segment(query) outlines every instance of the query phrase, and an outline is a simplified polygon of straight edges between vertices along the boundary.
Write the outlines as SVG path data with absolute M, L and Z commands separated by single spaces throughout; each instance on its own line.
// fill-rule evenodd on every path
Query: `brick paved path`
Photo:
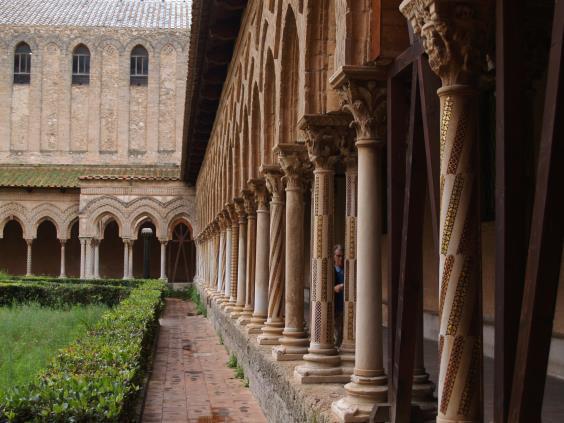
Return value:
M 152 372 L 149 383 L 142 421 L 147 423 L 162 422 L 170 423 L 183 422 L 213 423 L 232 422 L 267 422 L 257 402 L 241 380 L 235 378 L 233 369 L 227 368 L 228 354 L 216 335 L 208 320 L 200 316 L 188 316 L 195 311 L 193 304 L 176 299 L 166 299 L 165 313 L 160 320 L 160 331 L 157 349 Z

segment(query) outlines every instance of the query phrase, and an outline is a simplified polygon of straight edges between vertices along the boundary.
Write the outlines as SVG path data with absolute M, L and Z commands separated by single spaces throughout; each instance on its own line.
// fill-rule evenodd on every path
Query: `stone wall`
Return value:
M 189 36 L 188 30 L 164 30 L 129 28 L 22 27 L 5 25 L 0 34 L 0 103 L 0 162 L 33 164 L 37 163 L 70 164 L 180 164 Z M 148 86 L 129 86 L 130 52 L 137 45 L 145 46 L 149 55 L 149 69 Z M 27 85 L 13 84 L 14 50 L 19 42 L 26 42 L 32 50 L 31 82 Z M 91 55 L 89 84 L 72 85 L 72 52 L 79 43 L 87 46 Z

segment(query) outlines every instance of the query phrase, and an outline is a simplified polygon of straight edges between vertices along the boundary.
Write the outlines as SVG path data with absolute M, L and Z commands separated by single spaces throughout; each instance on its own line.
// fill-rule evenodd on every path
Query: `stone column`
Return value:
M 283 308 L 284 286 L 284 231 L 285 223 L 284 184 L 282 180 L 283 173 L 280 167 L 275 165 L 261 165 L 261 172 L 265 178 L 267 187 L 272 196 L 270 207 L 270 231 L 269 236 L 270 240 L 269 257 L 269 282 L 268 299 L 267 320 L 262 328 L 262 332 L 257 338 L 259 345 L 278 345 L 284 326 Z
M 94 263 L 94 270 L 93 275 L 95 279 L 100 279 L 99 266 L 99 245 L 100 241 L 96 239 L 95 239 L 91 242 L 93 243 Z
M 219 302 L 221 304 L 225 304 L 229 302 L 231 290 L 232 268 L 232 256 L 233 250 L 232 246 L 233 240 L 232 234 L 231 215 L 227 206 L 224 214 L 226 221 L 226 239 L 224 261 L 224 266 L 223 295 Z
M 243 311 L 245 305 L 246 291 L 246 281 L 247 271 L 246 267 L 247 261 L 247 217 L 243 198 L 241 198 L 235 203 L 238 220 L 238 228 L 239 232 L 238 245 L 237 281 L 236 292 L 236 303 L 231 312 L 230 317 L 236 319 L 240 316 Z
M 218 218 L 220 231 L 219 240 L 219 249 L 218 264 L 217 279 L 216 283 L 215 292 L 212 296 L 215 300 L 216 299 L 220 298 L 222 293 L 224 276 L 224 261 L 226 237 L 225 222 L 221 212 Z
M 128 240 L 128 252 L 129 256 L 128 261 L 128 276 L 129 280 L 134 278 L 133 271 L 133 248 L 135 240 Z
M 33 239 L 25 239 L 27 246 L 26 267 L 26 276 L 32 276 L 32 247 Z
M 251 320 L 247 326 L 249 334 L 261 333 L 262 329 L 267 317 L 268 308 L 269 256 L 269 247 L 270 241 L 269 237 L 270 223 L 270 215 L 268 207 L 268 194 L 264 179 L 257 179 L 251 181 L 251 188 L 255 195 L 257 203 L 256 258 L 255 291 L 254 289 L 254 308 Z
M 245 190 L 243 196 L 245 203 L 245 210 L 247 217 L 247 221 L 246 274 L 245 301 L 244 308 L 238 320 L 238 324 L 244 326 L 248 324 L 252 318 L 254 301 L 256 260 L 256 207 L 254 199 L 254 195 L 251 190 Z M 248 181 L 248 185 L 251 185 L 252 180 Z
M 85 279 L 86 269 L 86 241 L 84 238 L 80 238 L 80 244 L 81 248 L 80 257 L 80 279 Z
M 232 205 L 229 207 L 229 211 L 231 220 L 231 246 L 230 265 L 231 269 L 230 276 L 230 286 L 229 292 L 225 293 L 228 295 L 229 299 L 227 306 L 224 310 L 229 313 L 235 306 L 237 301 L 238 264 L 239 264 L 239 246 L 240 242 L 239 235 L 239 216 L 237 210 L 237 206 L 242 199 L 238 198 L 235 198 Z
M 274 347 L 272 352 L 275 359 L 281 361 L 301 360 L 308 351 L 309 340 L 305 332 L 304 308 L 304 206 L 305 174 L 310 170 L 306 146 L 299 144 L 278 144 L 274 151 L 284 172 L 284 178 L 286 182 L 285 239 L 285 326 L 279 341 L 281 345 Z
M 442 86 L 438 91 L 441 107 L 440 138 L 440 213 L 439 322 L 439 348 L 438 411 L 437 422 L 450 422 L 454 421 L 477 422 L 482 420 L 483 391 L 482 386 L 482 328 L 480 247 L 481 237 L 479 206 L 477 142 L 478 76 L 485 63 L 485 42 L 490 8 L 488 3 L 476 0 L 447 1 L 443 0 L 429 0 L 425 2 L 406 0 L 400 6 L 400 10 L 409 20 L 415 33 L 421 36 L 432 70 L 441 78 Z
M 129 275 L 128 276 L 129 266 L 128 262 L 129 260 L 129 241 L 125 239 L 123 239 L 123 252 L 124 250 L 123 257 L 123 279 L 128 279 Z
M 338 88 L 344 106 L 353 116 L 353 125 L 356 130 L 356 145 L 358 152 L 358 177 L 357 282 L 355 366 L 351 380 L 345 387 L 347 396 L 333 403 L 332 408 L 341 421 L 367 421 L 372 410 L 376 406 L 376 421 L 387 421 L 388 382 L 383 362 L 381 242 L 383 209 L 382 202 L 381 167 L 385 140 L 386 102 L 385 81 L 385 71 L 377 67 L 348 67 L 340 69 L 336 75 L 331 78 L 332 85 Z
M 61 247 L 60 254 L 61 252 L 60 263 L 60 273 L 59 278 L 66 278 L 66 262 L 65 251 L 66 239 L 61 239 L 60 242 Z
M 163 280 L 167 280 L 166 271 L 166 251 L 167 241 L 165 240 L 160 240 L 160 279 Z
M 93 255 L 92 242 L 92 238 L 86 238 L 85 247 L 86 245 L 85 256 L 86 260 L 85 261 L 85 278 L 90 280 L 93 276 Z
M 355 326 L 356 300 L 357 296 L 356 291 L 357 284 L 356 277 L 357 265 L 356 261 L 357 239 L 357 196 L 358 174 L 356 149 L 353 142 L 347 142 L 342 144 L 340 149 L 345 163 L 346 171 L 345 175 L 346 183 L 345 223 L 344 280 L 345 278 L 343 329 L 343 340 L 339 350 L 341 357 L 343 374 L 353 374 L 355 355 Z
M 306 143 L 309 157 L 314 166 L 313 205 L 313 231 L 311 305 L 311 340 L 308 353 L 303 357 L 306 363 L 296 367 L 295 372 L 296 379 L 302 383 L 317 383 L 321 382 L 344 383 L 350 378 L 342 373 L 340 357 L 334 343 L 334 285 L 335 272 L 333 258 L 334 235 L 333 231 L 334 219 L 334 168 L 339 156 L 338 146 L 342 138 L 346 137 L 350 120 L 347 115 L 339 113 L 322 115 L 305 115 L 299 123 L 300 129 L 304 130 L 307 136 Z

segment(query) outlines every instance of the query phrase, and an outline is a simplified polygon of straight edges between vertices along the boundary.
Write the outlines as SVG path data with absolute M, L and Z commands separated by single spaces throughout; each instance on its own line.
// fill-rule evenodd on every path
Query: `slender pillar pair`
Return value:
M 254 305 L 255 280 L 256 268 L 256 235 L 257 223 L 255 199 L 252 190 L 244 190 L 243 195 L 247 219 L 246 254 L 246 271 L 245 284 L 244 307 L 238 319 L 238 323 L 243 326 L 247 325 L 250 321 L 252 317 Z M 249 187 L 252 180 L 248 180 Z
M 278 361 L 301 360 L 306 353 L 309 340 L 305 332 L 304 311 L 304 235 L 304 194 L 307 177 L 310 170 L 306 147 L 301 144 L 280 144 L 273 150 L 277 156 L 284 174 L 284 178 L 286 182 L 285 235 L 285 325 L 279 345 L 273 348 L 273 356 Z
M 239 198 L 235 203 L 238 220 L 238 228 L 239 234 L 238 238 L 237 261 L 237 282 L 234 288 L 232 288 L 232 295 L 235 294 L 235 305 L 231 310 L 230 317 L 237 320 L 243 312 L 245 306 L 246 290 L 247 260 L 247 216 L 244 199 L 245 191 L 241 192 L 243 197 Z
M 233 201 L 233 203 L 228 205 L 228 210 L 230 217 L 231 224 L 230 239 L 231 237 L 230 244 L 229 266 L 230 270 L 229 275 L 228 286 L 226 286 L 226 293 L 227 302 L 222 307 L 226 313 L 230 313 L 236 304 L 237 298 L 237 282 L 238 278 L 239 250 L 239 217 L 237 209 L 237 204 L 243 200 L 237 197 Z
M 268 310 L 268 294 L 269 272 L 270 224 L 270 214 L 268 206 L 268 193 L 264 179 L 253 179 L 250 183 L 251 189 L 255 195 L 257 204 L 256 257 L 255 289 L 254 292 L 254 308 L 251 320 L 247 327 L 249 334 L 257 334 L 261 332 L 267 318 Z
M 285 212 L 283 172 L 279 166 L 275 165 L 262 165 L 260 170 L 266 181 L 266 185 L 272 197 L 270 204 L 270 224 L 269 273 L 268 302 L 267 319 L 261 333 L 257 338 L 259 345 L 278 345 L 284 326 L 283 306 L 284 290 L 284 242 Z
M 368 421 L 370 414 L 376 405 L 375 421 L 386 421 L 388 411 L 387 402 L 388 398 L 387 379 L 383 363 L 381 241 L 382 227 L 382 196 L 381 171 L 386 118 L 385 85 L 382 81 L 386 79 L 385 70 L 377 67 L 349 67 L 340 69 L 331 79 L 331 84 L 338 89 L 345 110 L 349 111 L 354 119 L 352 124 L 356 132 L 356 146 L 358 153 L 358 190 L 357 243 L 357 284 L 355 354 L 355 365 L 350 381 L 345 387 L 347 396 L 333 403 L 332 409 L 341 421 Z
M 303 358 L 305 363 L 295 367 L 295 378 L 302 383 L 318 383 L 322 382 L 345 383 L 350 377 L 342 372 L 340 356 L 335 346 L 334 333 L 334 316 L 335 306 L 334 301 L 335 271 L 333 259 L 334 232 L 334 168 L 339 158 L 339 146 L 348 137 L 350 117 L 343 113 L 318 115 L 305 115 L 299 123 L 299 128 L 306 132 L 306 145 L 310 160 L 314 166 L 313 205 L 313 244 L 311 268 L 312 279 L 311 296 L 311 339 L 308 352 Z
M 224 263 L 225 259 L 226 235 L 226 224 L 223 212 L 218 214 L 219 232 L 219 245 L 218 262 L 217 281 L 216 279 L 215 293 L 211 295 L 213 299 L 217 299 L 221 298 L 223 288 L 223 284 L 225 271 L 225 267 Z
M 440 136 L 440 221 L 439 243 L 440 255 L 439 280 L 439 344 L 438 411 L 437 422 L 450 422 L 454 421 L 481 422 L 483 398 L 481 278 L 480 253 L 481 235 L 479 205 L 477 143 L 478 78 L 485 59 L 486 26 L 491 9 L 488 3 L 480 0 L 429 0 L 425 2 L 406 0 L 400 4 L 400 10 L 410 22 L 415 33 L 421 36 L 432 70 L 441 78 L 442 86 L 438 91 L 441 107 Z
M 61 245 L 60 256 L 60 273 L 59 277 L 62 278 L 66 278 L 66 247 L 65 249 L 67 239 L 62 239 L 60 240 L 59 240 Z
M 25 239 L 27 247 L 26 262 L 26 276 L 32 276 L 32 249 L 33 239 Z

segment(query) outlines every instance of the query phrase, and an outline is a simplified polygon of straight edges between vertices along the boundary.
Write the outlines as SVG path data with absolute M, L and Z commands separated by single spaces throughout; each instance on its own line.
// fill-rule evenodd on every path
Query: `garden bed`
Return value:
M 61 294 L 70 304 L 74 298 L 85 302 L 87 297 L 113 293 L 105 298 L 119 298 L 114 308 L 104 314 L 92 328 L 69 345 L 58 352 L 48 366 L 28 384 L 11 390 L 0 399 L 0 421 L 8 420 L 17 422 L 30 421 L 126 421 L 135 420 L 135 404 L 158 325 L 158 319 L 162 306 L 163 283 L 159 281 L 144 281 L 135 283 L 133 287 L 100 283 L 96 285 L 70 282 L 62 280 L 0 282 L 0 300 L 8 302 L 9 293 L 13 293 L 12 302 L 24 302 L 42 297 L 39 292 L 53 299 L 53 304 L 60 305 Z M 51 291 L 57 291 L 59 295 L 50 295 Z

